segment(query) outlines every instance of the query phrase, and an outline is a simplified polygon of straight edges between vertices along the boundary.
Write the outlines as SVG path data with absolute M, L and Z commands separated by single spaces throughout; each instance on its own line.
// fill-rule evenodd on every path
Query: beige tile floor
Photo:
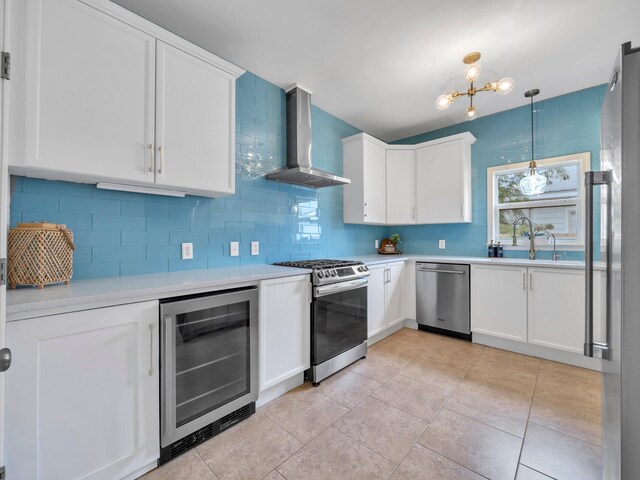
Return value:
M 367 357 L 323 382 L 317 389 L 305 384 L 259 409 L 254 416 L 169 463 L 145 475 L 144 480 L 298 480 L 347 479 L 352 480 L 481 479 L 510 480 L 573 479 L 601 479 L 600 413 L 601 405 L 601 376 L 595 372 L 410 329 L 403 329 L 371 347 Z

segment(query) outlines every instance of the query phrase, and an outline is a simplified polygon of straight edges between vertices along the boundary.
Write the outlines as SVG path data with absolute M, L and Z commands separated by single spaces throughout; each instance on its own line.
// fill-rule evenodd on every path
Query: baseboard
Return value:
M 587 357 L 574 353 L 542 346 L 525 343 L 492 336 L 478 333 L 473 333 L 473 342 L 479 344 L 536 357 L 598 371 L 602 371 L 602 360 Z
M 274 400 L 280 396 L 297 387 L 304 383 L 304 372 L 301 372 L 259 393 L 258 399 L 255 404 L 257 408 L 261 407 Z
M 369 337 L 367 342 L 369 347 L 373 345 L 383 339 L 389 336 L 405 327 L 406 320 L 401 320 L 381 331 Z
M 121 480 L 132 480 L 137 479 L 152 470 L 158 467 L 158 460 L 154 460 L 154 461 L 150 463 L 130 474 L 122 478 Z M 158 454 L 159 457 L 159 451 Z

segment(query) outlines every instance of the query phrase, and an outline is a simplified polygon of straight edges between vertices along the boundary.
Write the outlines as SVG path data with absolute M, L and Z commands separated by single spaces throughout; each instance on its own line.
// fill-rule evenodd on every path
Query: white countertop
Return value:
M 256 285 L 261 280 L 311 273 L 311 270 L 268 265 L 245 266 L 142 275 L 116 277 L 71 281 L 70 285 L 48 286 L 41 290 L 30 287 L 7 291 L 7 320 L 12 321 L 87 309 L 200 293 L 238 286 Z M 494 258 L 406 254 L 394 255 L 373 254 L 369 255 L 348 257 L 348 259 L 361 261 L 368 265 L 410 261 L 421 261 L 439 263 L 528 266 L 584 269 L 584 262 L 560 260 L 533 260 L 513 258 Z M 594 266 L 597 270 L 604 268 L 603 262 L 596 262 Z
M 477 257 L 451 256 L 405 254 L 393 255 L 374 254 L 372 255 L 349 257 L 349 259 L 362 261 L 368 265 L 372 265 L 386 263 L 390 263 L 396 261 L 408 261 L 406 260 L 440 263 L 471 264 L 494 265 L 530 266 L 563 268 L 584 269 L 585 265 L 583 261 L 558 260 L 554 261 L 546 259 L 534 260 L 519 258 L 499 258 Z M 594 268 L 599 269 L 604 269 L 604 262 L 594 262 Z
M 72 281 L 69 285 L 54 285 L 39 289 L 32 287 L 19 288 L 15 290 L 7 290 L 7 321 L 11 321 L 81 310 L 206 292 L 231 287 L 255 285 L 261 280 L 305 274 L 309 274 L 312 270 L 266 265 L 245 266 L 153 274 L 92 279 Z

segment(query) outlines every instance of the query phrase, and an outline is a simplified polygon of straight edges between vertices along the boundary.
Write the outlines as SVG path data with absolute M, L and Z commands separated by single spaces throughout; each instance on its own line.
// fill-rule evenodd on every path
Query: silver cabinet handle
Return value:
M 158 149 L 158 150 L 160 157 L 160 164 L 158 169 L 158 173 L 161 174 L 163 174 L 164 168 L 164 150 L 163 146 L 159 146 Z
M 464 217 L 464 208 L 463 203 L 460 203 L 460 216 L 463 217 Z
M 611 173 L 607 171 L 595 172 L 585 172 L 585 296 L 585 332 L 584 355 L 588 357 L 593 357 L 610 360 L 612 356 L 610 347 L 612 304 L 612 284 L 611 280 L 612 270 L 612 247 L 613 241 L 612 218 L 612 204 Z M 594 216 L 593 207 L 593 189 L 595 185 L 605 185 L 607 198 L 606 217 L 607 230 L 606 235 L 606 292 L 605 339 L 604 343 L 594 342 L 593 331 L 593 231 Z
M 526 272 L 523 272 L 523 290 L 526 290 Z
M 153 172 L 155 164 L 155 149 L 153 144 L 149 144 L 148 146 L 149 150 L 149 156 L 150 160 L 148 168 L 148 172 Z
M 364 206 L 364 217 L 368 217 L 367 216 L 368 207 L 367 209 L 367 204 L 365 201 Z
M 414 221 L 415 219 L 415 208 L 413 205 L 411 208 L 411 217 Z
M 149 328 L 150 348 L 150 357 L 149 370 L 148 372 L 149 376 L 153 376 L 153 358 L 154 360 L 153 353 L 153 324 L 149 324 Z
M 529 289 L 532 290 L 533 290 L 533 274 L 531 271 L 529 274 Z
M 4 372 L 8 370 L 10 367 L 12 359 L 12 354 L 10 349 L 8 348 L 2 348 L 0 351 L 0 372 Z

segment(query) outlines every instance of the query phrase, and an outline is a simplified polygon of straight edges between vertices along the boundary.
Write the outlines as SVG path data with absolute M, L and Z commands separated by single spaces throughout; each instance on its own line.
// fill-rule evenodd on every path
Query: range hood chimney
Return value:
M 317 188 L 348 184 L 350 180 L 333 174 L 312 166 L 312 141 L 311 118 L 311 97 L 310 93 L 297 86 L 287 92 L 286 99 L 287 166 L 266 175 L 267 179 L 313 188 Z

